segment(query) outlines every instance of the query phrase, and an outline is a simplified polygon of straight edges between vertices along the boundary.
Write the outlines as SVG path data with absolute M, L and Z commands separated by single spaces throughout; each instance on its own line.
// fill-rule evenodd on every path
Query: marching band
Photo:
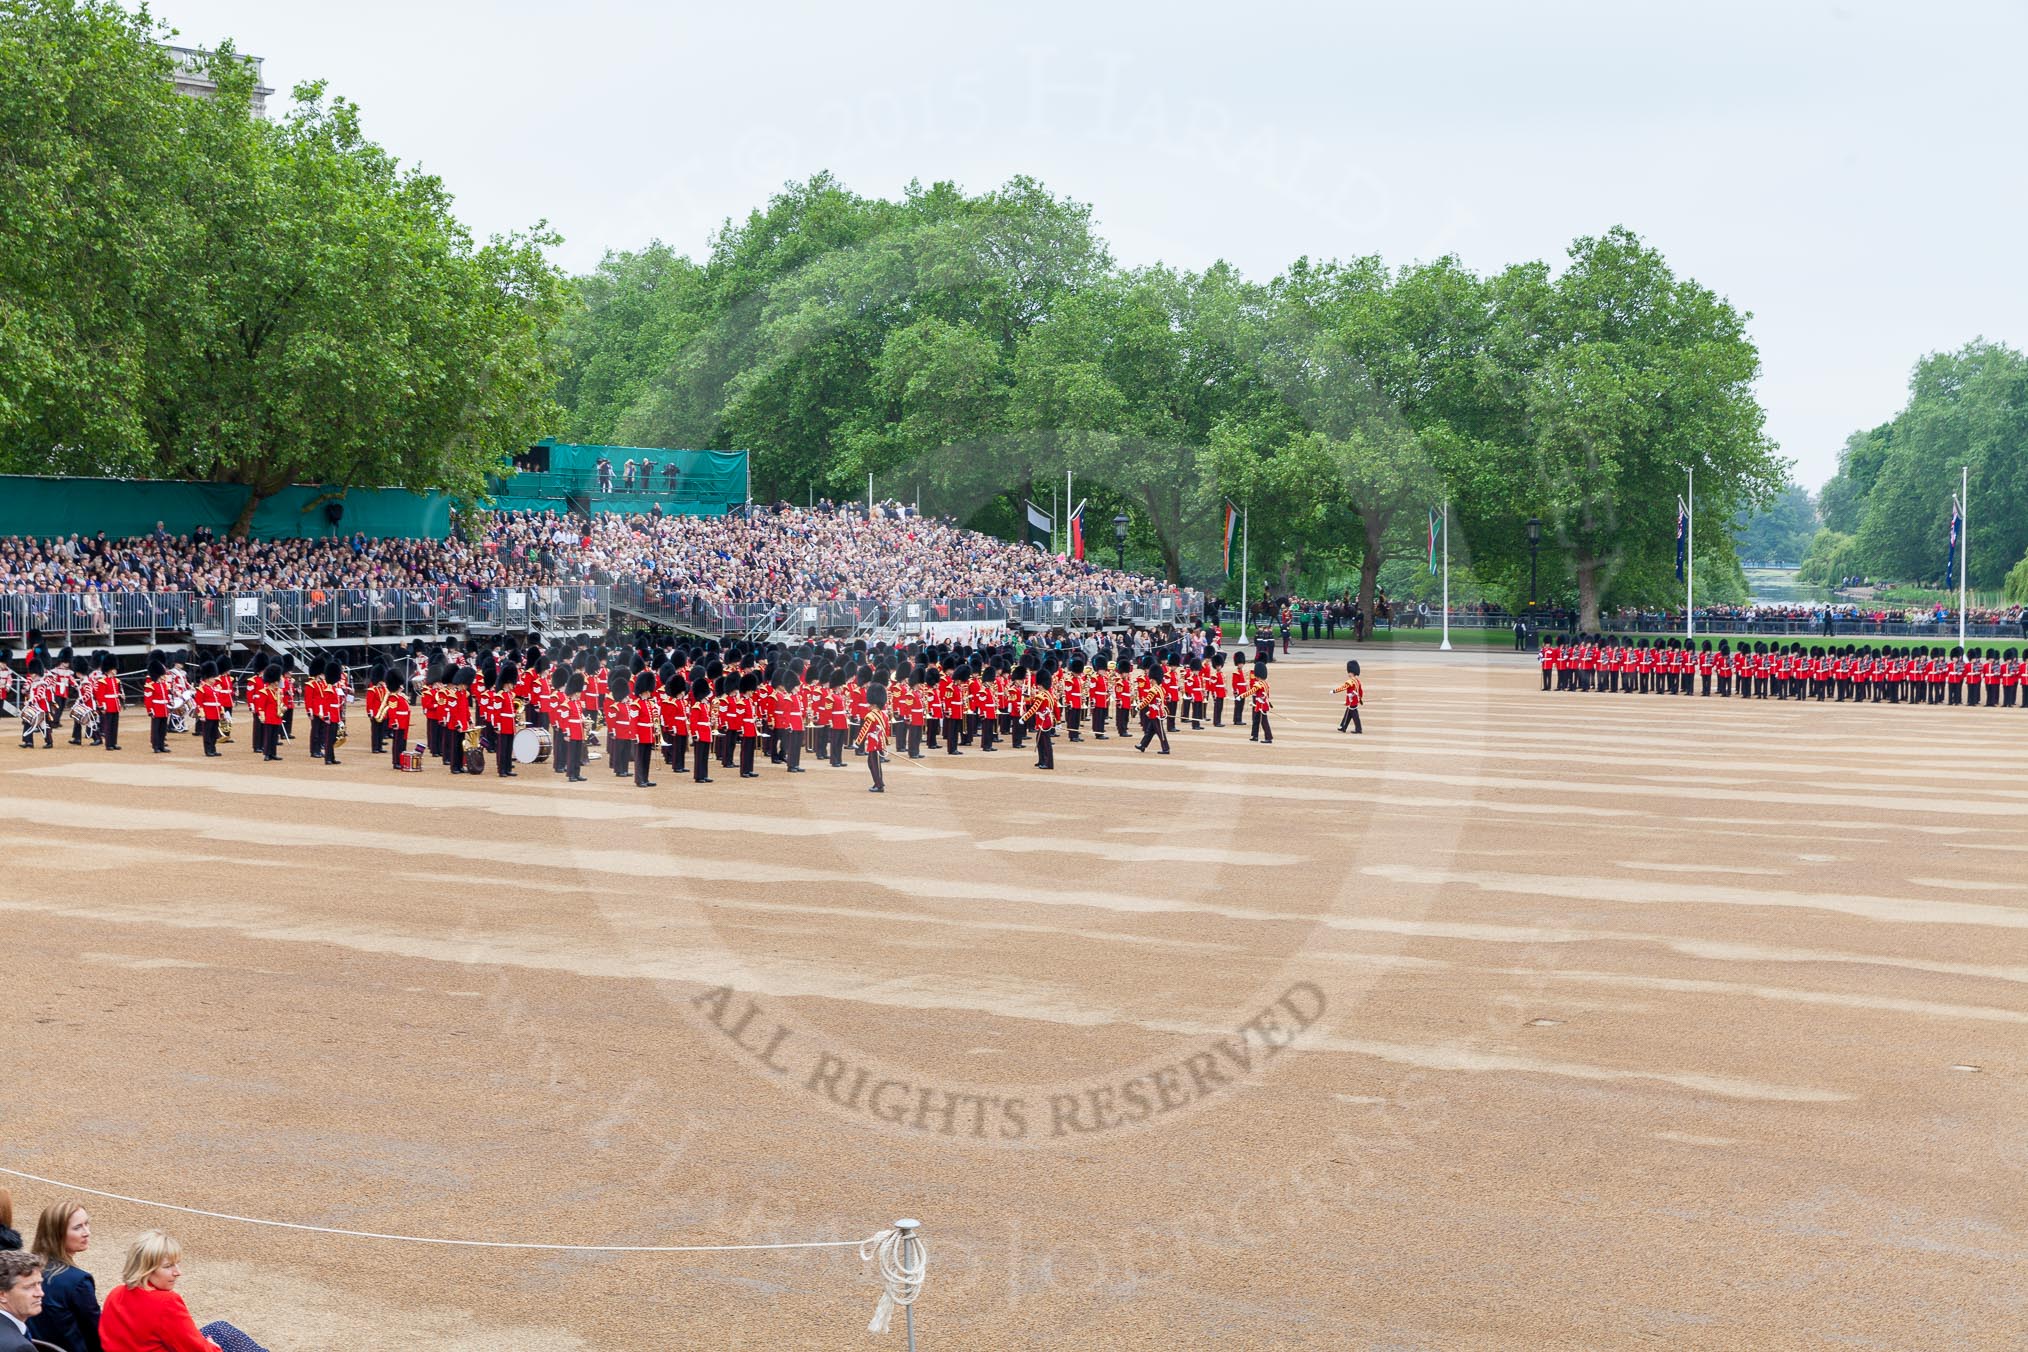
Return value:
M 406 773 L 434 762 L 456 775 L 518 776 L 518 767 L 546 763 L 563 782 L 582 782 L 588 762 L 604 757 L 614 775 L 650 789 L 657 751 L 668 771 L 712 784 L 712 767 L 759 779 L 761 762 L 804 774 L 803 756 L 843 768 L 847 749 L 867 759 L 874 792 L 885 792 L 883 763 L 992 750 L 1003 739 L 1020 750 L 1032 736 L 1035 769 L 1053 772 L 1059 728 L 1075 743 L 1108 739 L 1126 736 L 1130 715 L 1141 720 L 1140 752 L 1157 743 L 1165 756 L 1178 725 L 1224 727 L 1246 726 L 1250 703 L 1252 740 L 1273 742 L 1267 673 L 1215 648 L 1186 654 L 1180 642 L 1134 657 L 1125 645 L 1100 650 L 813 642 L 790 646 L 716 640 L 655 646 L 643 636 L 630 648 L 578 642 L 470 651 L 414 644 L 402 658 L 374 661 L 362 696 L 373 752 Z M 350 670 L 336 658 L 313 657 L 299 686 L 294 658 L 284 653 L 238 675 L 220 663 L 158 653 L 149 655 L 142 693 L 154 753 L 167 754 L 169 732 L 194 732 L 209 758 L 231 743 L 234 708 L 248 711 L 252 753 L 268 762 L 281 760 L 299 702 L 308 714 L 311 759 L 337 766 L 352 697 Z M 31 650 L 18 698 L 23 748 L 52 745 L 54 727 L 68 717 L 75 735 L 117 751 L 122 685 L 110 652 L 82 662 L 69 648 L 52 658 Z M 0 696 L 13 692 L 13 669 L 0 652 Z M 424 725 L 419 742 L 409 736 L 416 715 Z

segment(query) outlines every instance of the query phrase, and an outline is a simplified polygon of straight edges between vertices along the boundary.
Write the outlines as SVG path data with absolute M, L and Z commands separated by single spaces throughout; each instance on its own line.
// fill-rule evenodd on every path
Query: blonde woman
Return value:
M 175 1288 L 181 1277 L 181 1244 L 163 1231 L 143 1231 L 128 1249 L 120 1283 L 106 1298 L 99 1329 L 104 1352 L 261 1352 L 257 1344 L 222 1320 L 199 1330 Z
M 98 1329 L 100 1310 L 93 1276 L 78 1265 L 79 1257 L 88 1250 L 91 1237 L 90 1214 L 77 1202 L 68 1200 L 47 1206 L 39 1216 L 32 1247 L 44 1266 L 44 1298 L 41 1312 L 29 1322 L 29 1336 L 69 1352 L 102 1352 Z

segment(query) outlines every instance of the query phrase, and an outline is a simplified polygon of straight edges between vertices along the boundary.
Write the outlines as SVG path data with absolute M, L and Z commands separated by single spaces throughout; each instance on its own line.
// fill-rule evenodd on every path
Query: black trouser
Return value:
M 496 774 L 501 777 L 511 776 L 515 773 L 512 755 L 513 739 L 511 735 L 496 735 L 494 752 Z
M 693 759 L 693 778 L 695 783 L 704 783 L 710 781 L 710 758 L 707 744 L 700 738 Z
M 1038 728 L 1036 732 L 1037 768 L 1053 769 L 1053 730 Z
M 1345 731 L 1348 725 L 1356 732 L 1363 733 L 1363 728 L 1360 722 L 1359 712 L 1356 706 L 1347 706 L 1339 728 L 1340 733 Z
M 1177 729 L 1180 699 L 1165 699 L 1167 728 L 1172 731 Z
M 990 752 L 993 748 L 997 730 L 996 720 L 990 716 L 980 718 L 979 725 L 980 746 L 982 751 Z
M 1709 671 L 1701 673 L 1702 696 L 1708 697 L 1712 694 L 1713 674 Z
M 633 765 L 634 781 L 637 786 L 645 787 L 651 784 L 649 777 L 652 759 L 651 745 L 637 742 L 633 757 Z
M 323 734 L 322 749 L 324 762 L 331 764 L 336 764 L 336 748 L 338 724 L 328 720 L 323 722 Z
M 635 744 L 631 739 L 618 737 L 609 731 L 608 738 L 612 764 L 611 768 L 614 776 L 624 778 L 632 771 L 632 749 Z
M 1010 732 L 1012 747 L 1017 750 L 1023 748 L 1028 728 L 1026 718 L 1016 718 L 1012 720 Z
M 943 720 L 943 734 L 946 754 L 951 755 L 961 754 L 959 750 L 961 733 L 961 719 L 954 717 L 948 717 Z
M 1206 713 L 1205 701 L 1201 697 L 1193 702 L 1191 720 L 1194 728 L 1201 730 Z
M 260 740 L 257 749 L 261 751 L 264 759 L 271 761 L 280 760 L 278 748 L 283 725 L 276 723 L 261 723 L 256 725 Z
M 882 754 L 878 749 L 868 748 L 864 753 L 871 774 L 873 791 L 884 791 L 884 776 L 882 766 Z
M 1142 728 L 1143 734 L 1136 750 L 1145 751 L 1151 740 L 1159 740 L 1163 753 L 1169 752 L 1170 748 L 1163 721 L 1158 710 L 1150 709 L 1142 714 Z
M 1212 696 L 1212 719 L 1214 728 L 1223 726 L 1223 713 L 1225 697 L 1222 693 Z
M 151 749 L 158 752 L 165 752 L 169 721 L 166 716 L 150 716 L 150 739 Z
M 384 749 L 387 733 L 386 725 L 382 720 L 369 718 L 370 746 L 371 753 L 377 755 Z
M 583 769 L 587 754 L 586 742 L 581 738 L 574 738 L 562 743 L 566 777 L 568 782 L 581 782 Z
M 1257 739 L 1270 744 L 1273 740 L 1271 725 L 1268 715 L 1256 708 L 1253 717 L 1253 739 Z
M 120 716 L 119 710 L 106 710 L 101 713 L 100 722 L 100 734 L 106 750 L 118 750 L 118 731 Z
M 665 762 L 672 771 L 679 774 L 687 770 L 687 735 L 665 737 L 662 748 Z
M 747 734 L 739 737 L 739 752 L 740 772 L 743 778 L 756 775 L 754 768 L 758 738 L 758 734 Z
M 310 721 L 309 740 L 309 754 L 313 760 L 323 755 L 326 740 L 330 733 L 330 725 L 323 719 L 313 716 Z
M 219 725 L 217 720 L 206 719 L 199 722 L 199 733 L 205 755 L 210 756 L 219 754 L 216 749 L 217 745 Z
M 1116 707 L 1116 732 L 1118 736 L 1125 737 L 1128 732 L 1130 708 L 1123 700 Z
M 784 733 L 784 759 L 788 770 L 793 772 L 798 770 L 803 747 L 803 735 L 800 729 Z
M 446 741 L 446 760 L 450 763 L 453 774 L 466 774 L 467 751 L 464 735 L 456 730 L 447 730 Z
M 293 741 L 295 708 L 291 707 L 283 711 L 283 721 L 282 725 L 286 739 Z
M 906 755 L 912 759 L 922 757 L 922 743 L 925 729 L 925 725 L 921 723 L 909 723 L 906 730 Z
M 1232 725 L 1237 729 L 1244 729 L 1247 722 L 1247 715 L 1248 695 L 1235 696 Z
M 387 745 L 391 751 L 391 763 L 394 769 L 400 769 L 402 760 L 407 750 L 407 737 L 405 731 L 388 729 L 386 733 Z

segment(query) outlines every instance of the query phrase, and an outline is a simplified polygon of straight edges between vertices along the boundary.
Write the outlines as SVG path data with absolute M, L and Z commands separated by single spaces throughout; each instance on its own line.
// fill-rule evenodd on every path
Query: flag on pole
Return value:
M 1441 541 L 1442 521 L 1437 511 L 1431 508 L 1428 513 L 1428 564 L 1430 575 L 1436 575 L 1439 570 L 1438 558 Z
M 1962 530 L 1962 505 L 1957 495 L 1953 495 L 1947 542 L 1946 572 L 1943 586 L 1948 590 L 1954 583 L 1958 552 Z
M 1678 516 L 1676 522 L 1676 558 L 1675 573 L 1677 581 L 1683 581 L 1685 577 L 1687 542 L 1689 523 L 1689 513 L 1684 501 L 1679 495 L 1678 502 Z
M 1230 573 L 1230 556 L 1240 518 L 1239 509 L 1227 499 L 1224 504 L 1223 549 L 1224 572 L 1228 577 Z
M 1051 552 L 1053 541 L 1054 523 L 1052 514 L 1041 509 L 1032 501 L 1027 501 L 1025 505 L 1026 511 L 1026 542 L 1046 553 Z
M 1070 556 L 1077 561 L 1082 561 L 1085 556 L 1084 538 L 1082 532 L 1082 516 L 1085 505 L 1085 501 L 1080 501 L 1069 517 L 1068 527 Z

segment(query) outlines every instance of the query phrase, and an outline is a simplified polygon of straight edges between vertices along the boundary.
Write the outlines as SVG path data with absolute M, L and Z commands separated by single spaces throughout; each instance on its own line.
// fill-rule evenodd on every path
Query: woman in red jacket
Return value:
M 214 1322 L 200 1331 L 175 1287 L 181 1276 L 181 1245 L 161 1230 L 143 1232 L 128 1249 L 120 1285 L 109 1292 L 100 1317 L 99 1332 L 103 1352 L 220 1352 L 221 1347 L 239 1350 L 258 1346 L 228 1323 Z

